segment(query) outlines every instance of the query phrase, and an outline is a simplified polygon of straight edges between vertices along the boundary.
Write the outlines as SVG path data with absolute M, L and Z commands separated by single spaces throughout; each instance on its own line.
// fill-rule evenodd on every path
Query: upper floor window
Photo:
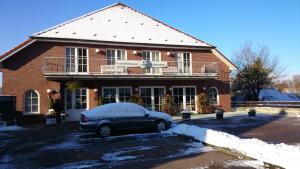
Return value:
M 115 65 L 115 61 L 118 60 L 126 60 L 126 51 L 121 49 L 110 49 L 108 50 L 107 50 L 106 54 L 107 64 L 110 65 Z
M 178 52 L 180 53 L 176 53 L 177 65 L 178 71 L 181 73 L 191 73 L 192 71 L 192 60 L 191 53 L 185 52 Z
M 213 87 L 212 86 L 209 90 L 209 103 L 212 104 L 218 104 L 218 92 L 217 88 Z
M 152 61 L 161 61 L 160 52 L 156 51 L 143 51 L 142 55 L 143 59 L 143 60 Z M 149 68 L 151 67 L 147 68 L 144 69 L 145 73 L 148 73 L 157 74 L 161 72 L 161 68 Z
M 65 49 L 65 71 L 68 72 L 80 73 L 81 72 L 87 72 L 88 70 L 88 52 L 87 48 L 78 48 L 68 47 L 66 48 Z
M 33 90 L 29 90 L 24 93 L 24 112 L 27 113 L 39 113 L 39 96 L 37 92 L 38 91 Z

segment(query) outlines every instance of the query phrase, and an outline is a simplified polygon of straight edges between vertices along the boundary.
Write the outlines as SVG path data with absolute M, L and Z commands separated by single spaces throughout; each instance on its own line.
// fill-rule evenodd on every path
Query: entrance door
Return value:
M 141 87 L 140 90 L 140 95 L 143 99 L 143 106 L 149 110 L 160 111 L 161 111 L 162 107 L 162 98 L 165 93 L 165 88 L 163 87 Z
M 74 90 L 76 91 L 66 90 L 65 95 L 65 111 L 68 115 L 69 121 L 79 121 L 80 119 L 80 113 L 88 109 L 88 89 L 82 88 L 78 89 Z
M 174 101 L 176 105 L 177 111 L 187 110 L 191 111 L 195 111 L 195 91 L 196 91 L 195 87 L 172 87 L 173 91 Z

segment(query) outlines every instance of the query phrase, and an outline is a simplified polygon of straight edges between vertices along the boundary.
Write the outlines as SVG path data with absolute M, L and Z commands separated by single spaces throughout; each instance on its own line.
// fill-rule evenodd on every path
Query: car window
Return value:
M 128 116 L 138 117 L 143 116 L 145 115 L 145 111 L 139 107 L 137 106 L 131 105 L 133 106 L 128 106 L 127 108 L 127 112 Z
M 118 117 L 126 117 L 127 115 L 126 106 L 119 104 L 121 105 L 117 105 L 110 107 L 108 113 L 109 111 L 109 116 Z

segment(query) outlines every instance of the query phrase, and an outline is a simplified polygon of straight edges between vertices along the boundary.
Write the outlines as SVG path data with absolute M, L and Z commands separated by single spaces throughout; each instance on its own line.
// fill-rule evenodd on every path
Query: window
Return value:
M 174 87 L 172 88 L 174 100 L 177 110 L 178 111 L 187 110 L 191 111 L 195 111 L 195 98 L 196 88 L 194 87 Z
M 191 54 L 186 52 L 182 53 L 176 53 L 177 65 L 178 69 L 180 73 L 189 74 L 187 73 L 192 73 Z
M 115 65 L 115 61 L 118 60 L 126 60 L 126 51 L 124 50 L 107 50 L 106 54 L 107 64 L 108 65 Z
M 165 88 L 163 87 L 141 87 L 140 90 L 140 96 L 142 97 L 143 101 L 143 105 L 146 109 L 150 110 L 161 111 L 162 109 L 162 99 L 165 93 Z
M 24 112 L 27 113 L 39 113 L 39 96 L 37 92 L 33 90 L 28 90 L 30 91 L 25 92 L 24 97 Z
M 87 90 L 85 89 L 78 89 L 76 90 L 75 91 L 75 109 L 86 109 L 87 107 Z
M 88 55 L 87 48 L 69 48 L 69 47 L 65 49 L 65 70 L 66 72 L 81 73 L 88 72 Z
M 218 104 L 218 92 L 217 88 L 213 87 L 211 87 L 209 91 L 209 103 L 212 104 Z
M 120 102 L 129 102 L 129 99 L 131 95 L 131 88 L 129 87 L 107 87 L 103 88 L 103 96 L 104 102 L 105 104 L 109 103 Z
M 157 51 L 143 51 L 142 56 L 143 56 L 143 60 L 150 61 L 158 61 L 162 60 L 160 58 L 160 53 Z M 159 74 L 161 72 L 161 68 L 145 68 L 144 71 L 145 73 L 154 74 Z

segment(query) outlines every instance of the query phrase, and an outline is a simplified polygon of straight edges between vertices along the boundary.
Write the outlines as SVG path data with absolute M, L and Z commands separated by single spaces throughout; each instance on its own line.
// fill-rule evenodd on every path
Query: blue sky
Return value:
M 244 42 L 249 41 L 258 46 L 269 46 L 272 55 L 278 56 L 281 63 L 286 69 L 290 76 L 297 73 L 300 75 L 300 0 L 228 0 L 224 1 L 216 0 L 187 0 L 183 1 L 175 0 L 119 0 L 122 2 L 138 10 L 164 22 L 194 36 L 218 47 L 228 58 L 232 58 L 233 54 Z M 28 38 L 32 34 L 92 11 L 112 4 L 120 1 L 108 0 L 28 0 L 24 1 L 16 0 L 1 0 L 0 5 L 0 52 L 1 54 Z

